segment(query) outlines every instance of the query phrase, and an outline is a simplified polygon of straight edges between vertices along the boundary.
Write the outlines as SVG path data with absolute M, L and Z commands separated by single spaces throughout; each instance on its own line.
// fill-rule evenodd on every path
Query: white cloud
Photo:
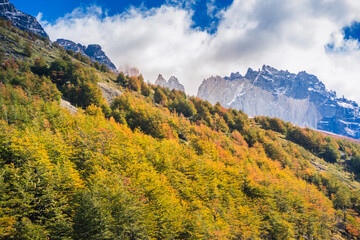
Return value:
M 208 0 L 206 4 L 207 8 L 207 15 L 211 17 L 214 17 L 214 14 L 216 9 L 215 0 Z
M 213 75 L 227 75 L 231 72 L 239 71 L 245 74 L 247 67 L 259 68 L 264 64 L 289 71 L 296 72 L 304 70 L 318 76 L 329 88 L 337 91 L 338 95 L 342 95 L 360 102 L 360 67 L 360 55 L 357 42 L 342 41 L 340 29 L 355 20 L 360 20 L 360 1 L 353 0 L 234 0 L 233 4 L 221 13 L 222 19 L 214 35 L 192 28 L 192 12 L 188 7 L 182 8 L 175 4 L 184 5 L 181 0 L 168 0 L 168 4 L 156 9 L 132 8 L 126 12 L 115 16 L 106 16 L 100 8 L 95 6 L 85 9 L 76 9 L 71 13 L 57 20 L 54 24 L 44 23 L 45 29 L 53 40 L 65 38 L 84 44 L 97 43 L 101 44 L 104 50 L 117 66 L 127 65 L 139 67 L 146 80 L 154 81 L 160 72 L 167 78 L 174 74 L 183 82 L 188 93 L 195 94 L 203 79 Z M 342 50 L 329 53 L 325 46 L 333 40 L 335 50 Z

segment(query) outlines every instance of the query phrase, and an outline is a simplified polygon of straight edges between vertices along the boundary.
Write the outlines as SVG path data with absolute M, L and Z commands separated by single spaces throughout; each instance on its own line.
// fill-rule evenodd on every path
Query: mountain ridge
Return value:
M 32 16 L 22 12 L 16 8 L 13 4 L 10 4 L 9 0 L 0 0 L 0 16 L 9 21 L 13 24 L 12 25 L 20 29 L 21 30 L 23 30 L 37 34 L 47 38 L 49 37 L 48 35 L 37 20 L 36 19 L 36 18 Z
M 338 98 L 335 91 L 328 90 L 322 82 L 315 76 L 302 71 L 296 74 L 263 65 L 263 67 L 257 71 L 249 68 L 244 77 L 239 72 L 231 73 L 229 77 L 211 77 L 203 81 L 198 90 L 197 96 L 214 104 L 219 101 L 223 106 L 230 107 L 244 111 L 250 115 L 263 115 L 273 117 L 278 117 L 284 120 L 292 122 L 296 124 L 355 138 L 360 138 L 360 108 L 356 102 L 343 98 Z M 298 111 L 300 114 L 293 114 Z M 300 107 L 305 105 L 305 109 Z
M 71 50 L 75 52 L 75 53 L 79 53 L 85 56 L 89 57 L 91 62 L 95 62 L 97 61 L 101 64 L 105 64 L 108 68 L 114 72 L 118 72 L 117 68 L 107 56 L 100 45 L 98 44 L 89 44 L 87 47 L 79 43 L 76 43 L 70 40 L 64 39 L 57 39 L 56 42 L 67 50 Z

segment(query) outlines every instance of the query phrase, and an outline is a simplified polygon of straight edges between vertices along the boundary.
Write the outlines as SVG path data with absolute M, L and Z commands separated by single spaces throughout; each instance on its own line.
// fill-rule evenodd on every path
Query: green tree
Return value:
M 99 62 L 97 61 L 94 62 L 94 67 L 98 70 L 100 70 L 101 66 Z
M 163 91 L 162 92 L 161 88 L 157 87 L 155 90 L 154 97 L 155 104 L 156 103 L 164 105 L 167 103 L 167 98 Z
M 104 63 L 102 63 L 100 69 L 102 72 L 109 72 L 109 70 L 106 64 Z
M 146 83 L 142 82 L 141 87 L 141 94 L 147 97 L 150 96 L 151 92 L 151 89 L 150 88 Z
M 31 57 L 33 52 L 32 51 L 32 46 L 31 42 L 27 42 L 25 45 L 24 50 L 25 57 L 26 56 L 30 58 Z
M 277 118 L 271 118 L 269 119 L 269 123 L 270 129 L 271 129 L 277 132 L 284 134 L 286 134 L 286 128 L 281 120 Z
M 74 54 L 75 59 L 79 60 L 80 62 L 82 59 L 82 54 L 79 52 L 78 52 Z
M 40 75 L 48 75 L 49 73 L 48 65 L 42 57 L 38 58 L 37 58 L 34 63 L 34 66 L 31 67 L 31 69 L 35 74 Z
M 195 107 L 194 104 L 186 99 L 182 98 L 178 98 L 180 99 L 176 99 L 169 104 L 169 108 L 170 110 L 174 110 L 177 112 L 182 114 L 186 117 L 190 117 L 194 116 L 197 112 Z
M 329 141 L 328 144 L 327 142 L 324 148 L 324 152 L 321 155 L 325 160 L 329 162 L 334 162 L 332 163 L 339 161 L 341 156 L 339 151 L 338 148 L 337 144 L 333 141 Z
M 353 167 L 354 171 L 354 172 L 359 173 L 360 173 L 360 154 L 357 152 L 355 152 L 352 157 L 351 159 L 351 163 Z
M 120 84 L 123 87 L 128 87 L 129 81 L 127 76 L 125 76 L 123 72 L 120 72 L 116 80 L 116 82 Z

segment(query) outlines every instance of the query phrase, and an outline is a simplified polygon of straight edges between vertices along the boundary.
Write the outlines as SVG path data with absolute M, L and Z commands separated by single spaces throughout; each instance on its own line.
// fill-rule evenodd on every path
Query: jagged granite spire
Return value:
M 161 74 L 159 74 L 157 80 L 155 82 L 156 85 L 163 87 L 167 87 L 167 82 L 163 77 Z
M 103 63 L 109 68 L 114 71 L 115 69 L 116 71 L 116 67 L 106 55 L 102 50 L 101 46 L 97 44 L 90 44 L 92 45 L 88 45 L 88 46 L 85 50 L 85 54 L 90 57 L 91 61 L 98 61 L 99 63 Z
M 168 81 L 165 80 L 161 74 L 159 74 L 157 80 L 156 79 L 155 84 L 160 86 L 162 87 L 169 88 L 171 90 L 175 89 L 176 90 L 180 90 L 184 92 L 185 92 L 185 88 L 184 87 L 179 81 L 176 77 L 172 76 L 170 78 Z
M 0 0 L 0 17 L 2 17 L 7 20 L 11 22 L 13 26 L 19 28 L 20 30 L 32 32 L 39 35 L 46 37 L 48 37 L 47 33 L 46 33 L 42 27 L 38 22 L 35 17 L 32 16 L 22 12 L 19 10 L 15 8 L 13 4 L 10 4 L 8 0 Z

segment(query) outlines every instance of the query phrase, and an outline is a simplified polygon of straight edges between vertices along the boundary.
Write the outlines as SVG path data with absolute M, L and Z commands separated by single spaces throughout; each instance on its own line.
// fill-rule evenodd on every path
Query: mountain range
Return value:
M 265 65 L 257 71 L 249 68 L 245 76 L 242 76 L 239 72 L 233 73 L 228 77 L 213 76 L 203 81 L 198 90 L 198 97 L 207 100 L 212 103 L 220 102 L 223 106 L 241 110 L 252 116 L 256 116 L 260 115 L 280 118 L 286 121 L 289 121 L 300 126 L 313 128 L 355 138 L 360 138 L 360 109 L 357 103 L 343 97 L 338 99 L 335 91 L 328 90 L 325 86 L 316 76 L 303 72 L 296 74 L 280 70 Z

